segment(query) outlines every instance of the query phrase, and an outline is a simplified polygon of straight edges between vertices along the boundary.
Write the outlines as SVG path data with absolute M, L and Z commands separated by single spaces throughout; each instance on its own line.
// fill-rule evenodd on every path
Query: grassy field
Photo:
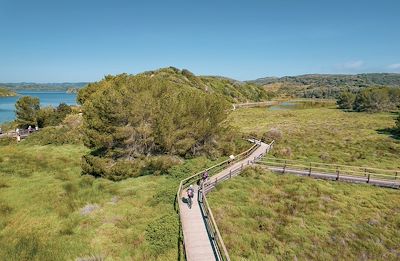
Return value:
M 213 163 L 204 158 L 199 158 L 187 161 L 183 164 L 170 169 L 168 176 L 146 176 L 115 182 L 80 175 L 80 158 L 87 150 L 81 145 L 45 146 L 30 145 L 25 141 L 20 144 L 0 145 L 0 260 L 55 260 L 74 260 L 79 257 L 99 256 L 110 260 L 177 260 L 178 219 L 173 209 L 173 202 L 177 187 L 181 178 Z
M 215 191 L 210 194 L 210 203 L 225 242 L 233 260 L 382 260 L 398 260 L 400 256 L 400 191 L 368 186 L 317 180 L 309 178 L 277 175 L 258 169 L 251 169 L 234 179 L 223 184 Z M 395 115 L 390 113 L 373 114 L 344 112 L 335 108 L 334 104 L 325 103 L 311 106 L 304 104 L 266 109 L 262 108 L 242 109 L 234 111 L 229 118 L 239 130 L 249 134 L 261 134 L 273 128 L 282 133 L 282 138 L 273 149 L 271 156 L 308 161 L 333 163 L 394 169 L 400 169 L 400 142 L 398 137 L 392 136 L 390 130 L 395 124 Z
M 256 133 L 260 134 L 274 128 L 278 129 L 282 134 L 282 139 L 274 149 L 273 156 L 281 158 L 296 159 L 319 162 L 344 164 L 382 168 L 400 169 L 400 139 L 390 135 L 390 129 L 394 127 L 396 114 L 388 113 L 381 113 L 373 114 L 354 112 L 344 112 L 335 108 L 334 104 L 326 104 L 322 107 L 312 108 L 305 106 L 298 106 L 294 109 L 284 110 L 270 110 L 263 108 L 240 109 L 235 111 L 230 115 L 230 119 L 237 128 L 246 133 Z
M 308 178 L 275 174 L 259 169 L 248 169 L 239 176 L 222 184 L 209 195 L 210 204 L 222 235 L 232 260 L 398 260 L 400 256 L 400 192 L 396 190 L 377 188 L 370 186 L 325 181 Z
M 60 260 L 73 260 L 79 257 L 99 256 L 112 260 L 177 260 L 178 219 L 173 209 L 173 202 L 179 180 L 214 163 L 204 158 L 188 159 L 181 165 L 171 168 L 165 176 L 146 176 L 115 182 L 81 175 L 80 158 L 88 151 L 81 145 L 45 145 L 33 137 L 17 145 L 4 139 L 0 140 L 0 260 Z M 322 247 L 334 245 L 348 247 L 343 252 L 343 258 L 383 253 L 388 252 L 387 256 L 393 258 L 397 253 L 392 249 L 399 245 L 397 232 L 400 227 L 397 192 L 368 187 L 292 178 L 253 172 L 225 184 L 210 195 L 213 208 L 232 255 L 237 259 L 264 260 L 266 254 L 283 259 L 290 259 L 296 256 L 301 259 L 333 257 L 334 252 L 321 251 Z M 283 134 L 283 138 L 274 149 L 275 156 L 299 159 L 387 168 L 400 168 L 400 142 L 383 130 L 394 127 L 394 116 L 390 114 L 345 113 L 329 106 L 309 109 L 305 106 L 296 110 L 239 109 L 233 112 L 229 117 L 238 129 L 246 133 L 262 133 L 272 128 L 278 128 Z M 361 223 L 348 231 L 354 220 Z M 364 251 L 369 247 L 373 247 L 373 252 Z M 369 205 L 373 207 L 374 214 L 368 210 Z M 334 223 L 340 219 L 344 225 Z M 283 184 L 285 179 L 289 180 L 288 185 Z M 305 215 L 301 219 L 294 215 Z M 379 238 L 374 237 L 379 232 Z

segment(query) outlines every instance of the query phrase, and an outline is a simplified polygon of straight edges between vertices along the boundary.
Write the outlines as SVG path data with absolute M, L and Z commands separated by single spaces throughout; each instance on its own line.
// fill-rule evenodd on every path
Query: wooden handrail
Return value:
M 369 174 L 373 176 L 377 176 L 395 178 L 395 174 L 391 175 L 379 173 L 370 172 L 366 171 L 359 171 L 346 169 L 330 168 L 326 168 L 322 167 L 314 166 L 311 165 L 313 170 L 328 171 L 332 171 L 329 173 L 336 172 L 338 169 L 341 173 L 345 173 L 361 176 L 365 176 Z M 275 164 L 279 166 L 284 165 L 287 167 L 294 167 L 299 168 L 310 169 L 310 165 L 295 164 L 289 163 L 279 163 L 271 161 L 261 161 L 260 163 L 268 164 L 269 165 L 273 165 Z M 339 167 L 341 166 L 336 166 Z
M 254 139 L 250 139 L 248 140 L 255 143 L 247 150 L 235 156 L 234 160 L 228 159 L 223 161 L 203 170 L 180 181 L 174 204 L 175 205 L 175 209 L 178 215 L 179 219 L 179 223 L 181 224 L 181 220 L 179 204 L 179 200 L 181 196 L 182 192 L 185 187 L 198 181 L 201 179 L 201 174 L 207 171 L 210 171 L 224 165 L 224 164 L 237 162 L 251 154 L 251 153 L 261 145 L 261 141 Z M 202 193 L 202 201 L 205 202 L 205 209 L 209 214 L 211 218 L 211 226 L 217 235 L 217 242 L 216 240 L 217 247 L 222 249 L 217 249 L 218 254 L 225 260 L 230 260 L 229 255 L 227 251 L 224 243 L 219 231 L 218 227 L 212 214 L 211 208 L 209 207 L 208 202 L 205 195 L 205 191 L 203 189 Z M 183 234 L 180 230 L 180 240 L 183 244 L 183 250 L 186 254 L 186 248 L 185 250 Z M 273 142 L 269 145 L 272 146 Z M 204 183 L 201 185 L 204 186 Z
M 390 169 L 382 169 L 370 167 L 361 166 L 357 166 L 338 164 L 323 163 L 317 162 L 309 162 L 307 161 L 306 163 L 310 164 L 321 165 L 333 166 L 336 167 L 336 166 L 343 167 L 358 168 L 363 169 L 380 171 L 389 172 L 400 172 L 400 170 Z M 305 162 L 305 161 L 298 160 L 294 160 L 277 158 L 273 158 L 269 157 L 271 158 L 266 158 L 266 160 L 280 161 L 295 162 Z
M 222 249 L 219 254 L 221 255 L 223 252 L 223 256 L 220 256 L 221 259 L 224 260 L 230 261 L 230 257 L 226 247 L 219 230 L 212 212 L 207 199 L 206 194 L 204 191 L 204 187 L 203 185 L 202 194 L 202 201 L 208 214 L 208 215 L 210 218 L 212 229 L 214 230 L 214 234 L 216 234 L 217 239 L 215 240 L 217 244 L 220 244 Z
M 285 169 L 292 167 L 294 171 L 303 171 L 299 169 L 301 169 L 308 172 L 309 177 L 313 172 L 320 175 L 336 175 L 339 177 L 340 175 L 345 176 L 357 178 L 363 177 L 364 178 L 368 178 L 368 183 L 371 178 L 375 177 L 379 180 L 386 181 L 391 181 L 396 180 L 397 176 L 394 174 L 399 172 L 391 169 L 391 171 L 395 172 L 391 175 L 380 173 L 369 172 L 370 168 L 345 165 L 336 165 L 332 164 L 316 163 L 317 166 L 313 166 L 314 163 L 308 161 L 307 164 L 300 164 L 303 162 L 293 160 L 289 160 L 272 158 L 268 158 L 259 162 L 259 163 L 272 166 L 273 167 L 277 167 Z M 373 169 L 377 171 L 384 171 L 386 170 L 377 169 Z M 328 167 L 322 167 L 326 165 Z M 349 167 L 351 169 L 345 169 Z

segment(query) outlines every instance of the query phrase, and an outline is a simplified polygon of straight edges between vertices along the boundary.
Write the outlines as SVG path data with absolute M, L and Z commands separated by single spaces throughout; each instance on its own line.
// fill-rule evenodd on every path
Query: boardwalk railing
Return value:
M 228 173 L 215 179 L 215 180 L 207 182 L 204 185 L 204 190 L 205 194 L 206 194 L 214 188 L 218 184 L 233 177 L 238 175 L 244 168 L 245 167 L 259 161 L 260 160 L 271 150 L 274 144 L 273 140 L 268 146 L 268 150 L 258 156 L 248 160 L 247 162 L 243 163 L 238 167 L 232 170 Z M 238 161 L 248 157 L 252 152 L 252 151 L 248 153 L 247 153 L 241 157 Z
M 33 129 L 30 131 L 27 129 L 22 129 L 17 132 L 16 131 L 12 131 L 1 134 L 0 133 L 0 137 L 6 137 L 15 138 L 19 135 L 22 138 L 26 137 L 35 132 L 39 130 Z
M 297 160 L 291 160 L 275 158 L 264 158 L 257 163 L 268 166 L 269 169 L 283 173 L 291 173 L 329 179 L 363 183 L 369 183 L 380 186 L 399 188 L 400 184 L 400 170 L 394 170 L 365 167 L 345 165 L 320 163 L 314 162 L 308 162 Z
M 186 252 L 185 248 L 182 228 L 181 223 L 181 218 L 179 204 L 179 200 L 181 200 L 182 194 L 183 191 L 192 184 L 195 184 L 200 182 L 202 174 L 207 171 L 211 177 L 219 172 L 224 169 L 227 165 L 236 163 L 237 162 L 248 157 L 252 153 L 260 146 L 260 142 L 259 142 L 254 139 L 250 139 L 248 140 L 255 143 L 247 150 L 239 154 L 233 159 L 228 159 L 212 166 L 182 180 L 181 180 L 175 199 L 174 206 L 179 218 L 179 224 L 180 228 L 179 235 L 179 254 L 183 253 L 184 260 L 186 256 Z M 218 260 L 230 260 L 229 255 L 227 251 L 211 211 L 206 198 L 205 193 L 201 192 L 199 202 L 207 220 L 207 229 L 213 244 L 214 249 L 217 254 Z M 218 183 L 215 183 L 212 187 L 213 188 Z M 211 190 L 211 187 L 207 191 L 207 192 Z M 180 255 L 180 260 L 182 257 Z
M 225 175 L 221 176 L 210 182 L 203 183 L 201 189 L 199 196 L 199 203 L 204 215 L 208 232 L 212 241 L 213 246 L 216 251 L 218 257 L 217 260 L 230 260 L 229 255 L 222 238 L 208 202 L 206 195 L 208 193 L 218 184 L 235 176 L 239 174 L 244 168 L 246 166 L 253 164 L 260 159 L 269 152 L 273 145 L 274 141 L 272 141 L 265 152 L 261 154 L 257 157 L 250 159 L 245 163 L 242 164 Z M 242 153 L 237 156 L 239 158 L 236 162 L 246 158 L 255 150 L 250 150 Z M 256 144 L 257 146 L 257 141 L 253 140 Z M 260 142 L 258 146 L 255 149 L 262 143 Z

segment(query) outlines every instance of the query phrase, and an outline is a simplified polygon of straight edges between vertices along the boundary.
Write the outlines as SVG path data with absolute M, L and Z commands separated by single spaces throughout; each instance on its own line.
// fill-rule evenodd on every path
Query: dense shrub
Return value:
M 179 158 L 170 156 L 154 156 L 156 157 L 152 157 L 146 158 L 146 164 L 142 171 L 142 175 L 151 174 L 158 175 L 162 175 L 167 174 L 168 169 L 175 165 L 177 165 L 182 162 Z
M 347 109 L 352 109 L 356 111 L 363 112 L 370 112 L 370 113 L 386 111 L 394 110 L 400 107 L 400 88 L 383 88 L 368 88 L 358 92 L 355 94 L 348 91 L 343 93 L 338 97 L 337 104 L 339 108 L 349 110 Z
M 56 126 L 60 124 L 66 117 L 66 116 L 72 112 L 72 108 L 64 103 L 62 103 L 56 108 L 50 107 L 52 106 L 42 108 L 38 111 L 37 116 L 37 123 L 40 128 L 42 128 L 48 126 Z
M 27 138 L 23 143 L 34 145 L 44 145 L 53 144 L 57 145 L 70 144 L 82 144 L 82 138 L 80 133 L 78 129 L 72 129 L 66 126 L 58 126 L 56 127 L 47 127 L 39 131 L 34 133 Z
M 153 253 L 159 255 L 172 248 L 176 248 L 178 237 L 178 226 L 179 226 L 176 214 L 172 212 L 171 214 L 163 216 L 153 221 L 147 226 L 146 233 L 146 240 L 148 241 Z
M 91 85 L 79 92 L 79 101 L 83 102 L 84 118 L 83 128 L 85 136 L 85 145 L 93 149 L 102 148 L 112 153 L 116 157 L 125 157 L 129 158 L 152 154 L 164 154 L 195 155 L 208 152 L 203 149 L 214 140 L 221 136 L 221 125 L 227 117 L 226 109 L 230 107 L 226 102 L 214 95 L 204 93 L 196 89 L 189 88 L 184 85 L 180 86 L 160 78 L 143 75 L 131 76 L 124 74 L 113 77 L 109 76 L 102 81 Z
M 266 142 L 273 142 L 271 141 L 279 142 L 282 138 L 282 133 L 279 129 L 273 128 L 272 128 L 263 135 L 262 139 Z
M 15 105 L 16 109 L 16 121 L 20 127 L 26 128 L 30 125 L 35 127 L 37 120 L 37 116 L 38 112 L 40 109 L 40 102 L 39 98 L 27 96 L 23 96 L 17 101 Z
M 393 105 L 390 101 L 389 90 L 385 88 L 370 88 L 362 91 L 357 94 L 353 107 L 355 111 L 375 112 L 386 111 L 393 109 Z
M 90 155 L 85 155 L 82 159 L 82 175 L 91 175 L 97 177 L 101 177 L 116 181 L 122 180 L 127 178 L 153 174 L 154 175 L 161 175 L 168 174 L 168 169 L 175 165 L 179 164 L 181 162 L 178 158 L 167 156 L 157 156 L 140 159 L 130 160 L 124 159 L 116 160 L 106 157 L 101 157 Z
M 180 75 L 176 68 L 169 68 L 159 73 L 149 72 L 134 76 L 123 74 L 116 76 L 106 76 L 101 82 L 90 84 L 79 92 L 78 100 L 83 106 L 83 132 L 85 145 L 95 151 L 102 151 L 102 160 L 110 160 L 100 173 L 92 164 L 96 165 L 93 160 L 84 159 L 84 173 L 105 176 L 114 180 L 151 173 L 162 174 L 176 162 L 172 156 L 179 156 L 187 158 L 199 155 L 206 155 L 216 158 L 221 156 L 221 149 L 223 144 L 231 143 L 230 151 L 236 150 L 232 141 L 235 137 L 226 126 L 226 120 L 230 105 L 224 98 L 217 94 L 203 91 L 204 83 L 186 69 Z
M 355 103 L 356 96 L 355 94 L 347 91 L 340 94 L 337 100 L 337 104 L 340 109 L 349 110 L 353 109 L 354 101 Z

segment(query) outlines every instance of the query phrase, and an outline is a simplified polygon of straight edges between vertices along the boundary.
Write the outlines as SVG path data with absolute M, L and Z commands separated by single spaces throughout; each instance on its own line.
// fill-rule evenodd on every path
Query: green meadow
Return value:
M 379 113 L 347 112 L 337 109 L 333 103 L 326 103 L 306 106 L 300 102 L 299 106 L 267 109 L 261 108 L 239 109 L 230 114 L 229 120 L 241 131 L 248 134 L 261 134 L 271 129 L 277 129 L 282 135 L 282 139 L 278 141 L 271 155 L 275 157 L 308 161 L 365 166 L 390 169 L 400 169 L 400 137 L 392 136 L 392 130 L 395 126 L 396 113 Z
M 341 183 L 287 175 L 274 174 L 260 168 L 247 170 L 239 176 L 222 184 L 209 195 L 210 203 L 226 245 L 233 260 L 398 260 L 400 253 L 400 194 L 398 190 L 380 188 L 364 185 Z M 269 156 L 289 159 L 394 169 L 400 169 L 400 141 L 391 131 L 395 125 L 395 114 L 389 113 L 370 114 L 366 113 L 344 112 L 335 108 L 333 104 L 307 106 L 303 105 L 293 107 L 238 109 L 229 116 L 234 125 L 243 132 L 256 136 L 275 128 L 282 136 Z
M 333 182 L 295 176 L 275 174 L 259 168 L 245 170 L 241 175 L 220 185 L 216 190 L 209 194 L 209 201 L 221 233 L 232 260 L 398 260 L 400 253 L 400 194 L 398 190 L 379 188 L 366 185 Z
M 79 141 L 70 143 L 70 136 L 54 139 L 60 136 L 50 128 L 17 144 L 4 138 L 0 142 L 0 260 L 7 260 L 71 260 L 85 258 L 115 260 L 176 260 L 178 256 L 178 221 L 173 205 L 176 190 L 181 179 L 216 163 L 204 157 L 182 160 L 181 164 L 168 169 L 165 175 L 148 175 L 115 182 L 105 179 L 81 175 L 81 157 L 89 152 Z M 400 224 L 398 203 L 400 199 L 398 191 L 382 189 L 361 185 L 354 185 L 277 175 L 260 170 L 248 170 L 243 175 L 223 184 L 210 194 L 211 205 L 229 250 L 234 260 L 297 259 L 376 259 L 383 255 L 387 260 L 395 259 L 398 252 Z M 394 127 L 394 115 L 389 113 L 371 114 L 342 112 L 327 104 L 319 106 L 301 106 L 287 110 L 258 108 L 240 109 L 231 113 L 229 119 L 237 130 L 248 135 L 259 135 L 271 129 L 278 129 L 282 136 L 275 146 L 271 156 L 334 163 L 340 163 L 385 168 L 400 168 L 400 141 L 391 135 L 390 129 Z
M 114 182 L 100 178 L 96 179 L 90 176 L 81 176 L 80 159 L 88 151 L 82 145 L 44 146 L 32 145 L 26 140 L 19 144 L 1 145 L 0 150 L 0 260 L 55 260 L 74 260 L 78 258 L 105 258 L 109 260 L 177 260 L 178 222 L 173 203 L 179 180 L 188 175 L 213 163 L 202 157 L 186 161 L 181 165 L 173 167 L 168 171 L 168 175 L 160 176 L 151 175 Z

